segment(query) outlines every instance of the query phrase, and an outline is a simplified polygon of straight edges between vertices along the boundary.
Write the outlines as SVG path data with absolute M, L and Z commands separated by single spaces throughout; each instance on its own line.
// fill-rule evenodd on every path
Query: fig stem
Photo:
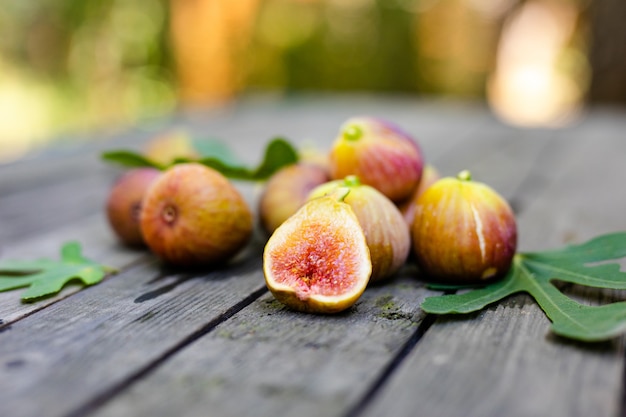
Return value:
M 362 129 L 358 126 L 354 125 L 349 125 L 351 126 L 346 127 L 343 132 L 343 137 L 347 140 L 351 141 L 355 141 L 361 138 L 363 134 L 363 133 Z
M 472 179 L 471 174 L 469 170 L 464 170 L 460 172 L 459 172 L 457 176 L 458 179 L 462 181 L 471 181 Z
M 350 187 L 341 186 L 334 189 L 325 196 L 327 196 L 337 201 L 342 202 L 344 201 L 347 196 L 350 192 Z
M 344 185 L 348 187 L 360 186 L 361 184 L 361 182 L 358 176 L 354 175 L 349 175 L 344 178 Z

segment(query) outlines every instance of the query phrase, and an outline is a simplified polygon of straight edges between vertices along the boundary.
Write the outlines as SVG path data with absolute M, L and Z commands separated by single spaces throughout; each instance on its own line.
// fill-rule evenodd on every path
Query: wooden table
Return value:
M 554 130 L 512 128 L 500 122 L 482 105 L 392 97 L 351 96 L 341 97 L 306 96 L 280 100 L 264 97 L 247 99 L 228 109 L 179 115 L 117 133 L 98 133 L 89 141 L 64 144 L 0 168 L 0 255 L 10 259 L 56 258 L 63 241 L 79 240 L 86 256 L 120 270 L 93 287 L 70 286 L 53 298 L 26 304 L 20 302 L 20 290 L 0 293 L 0 416 L 101 416 L 534 416 L 595 417 L 624 415 L 624 338 L 598 343 L 577 343 L 551 335 L 548 320 L 531 298 L 517 295 L 475 314 L 445 317 L 428 316 L 419 308 L 422 299 L 441 293 L 427 289 L 409 264 L 391 283 L 368 288 L 354 308 L 333 317 L 294 313 L 275 301 L 265 286 L 260 264 L 264 241 L 259 235 L 232 266 L 190 274 L 161 266 L 151 254 L 118 245 L 106 222 L 103 207 L 111 183 L 121 171 L 99 161 L 100 151 L 121 147 L 138 149 L 147 139 L 169 127 L 184 127 L 197 134 L 225 139 L 247 163 L 256 164 L 268 139 L 281 134 L 298 143 L 316 143 L 322 150 L 329 146 L 342 121 L 353 115 L 377 115 L 397 123 L 417 137 L 429 161 L 447 176 L 469 168 L 475 179 L 490 184 L 509 200 L 517 213 L 520 251 L 554 248 L 626 228 L 626 111 L 613 109 L 594 109 L 569 128 Z M 253 206 L 262 185 L 237 184 Z M 621 296 L 615 292 L 591 291 L 590 302 Z

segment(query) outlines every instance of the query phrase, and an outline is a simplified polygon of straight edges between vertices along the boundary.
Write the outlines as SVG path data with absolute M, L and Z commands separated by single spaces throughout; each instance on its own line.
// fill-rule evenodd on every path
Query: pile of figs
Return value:
M 423 153 L 416 140 L 398 127 L 379 119 L 366 117 L 348 119 L 342 126 L 330 150 L 326 167 L 327 179 L 319 172 L 313 177 L 302 167 L 284 168 L 271 179 L 260 202 L 260 217 L 271 235 L 266 243 L 263 262 L 266 284 L 277 299 L 293 309 L 307 312 L 328 313 L 340 311 L 352 306 L 369 283 L 379 283 L 392 278 L 405 263 L 412 252 L 424 278 L 447 284 L 468 284 L 481 283 L 500 278 L 509 270 L 516 247 L 517 235 L 514 215 L 506 201 L 487 185 L 472 181 L 468 172 L 464 171 L 455 178 L 440 178 L 436 169 L 425 161 Z M 288 200 L 289 210 L 283 210 Z
M 266 182 L 257 207 L 259 224 L 268 236 L 263 255 L 263 270 L 267 286 L 275 298 L 294 310 L 316 313 L 336 313 L 351 307 L 371 283 L 381 283 L 394 277 L 412 253 L 423 279 L 446 284 L 478 284 L 502 278 L 510 268 L 517 244 L 516 220 L 508 203 L 489 186 L 472 180 L 468 171 L 462 171 L 455 177 L 441 178 L 436 168 L 426 162 L 421 147 L 411 135 L 387 121 L 370 117 L 354 117 L 344 122 L 325 159 L 312 161 L 305 159 L 280 169 Z M 107 213 L 112 228 L 121 241 L 129 245 L 146 245 L 165 262 L 183 267 L 209 265 L 226 261 L 238 253 L 250 239 L 254 227 L 253 212 L 231 182 L 217 171 L 197 163 L 185 163 L 172 166 L 163 172 L 149 168 L 133 169 L 122 176 L 111 189 L 107 205 Z

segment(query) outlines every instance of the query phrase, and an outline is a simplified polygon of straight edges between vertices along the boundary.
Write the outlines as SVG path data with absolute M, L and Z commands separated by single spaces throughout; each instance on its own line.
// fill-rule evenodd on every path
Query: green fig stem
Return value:
M 342 186 L 341 186 L 334 189 L 327 194 L 325 195 L 342 203 L 350 192 L 350 188 Z
M 343 185 L 347 187 L 351 187 L 360 186 L 361 182 L 358 176 L 354 175 L 349 175 L 344 178 Z
M 343 130 L 343 137 L 347 140 L 351 141 L 355 141 L 359 139 L 363 136 L 363 132 L 361 128 L 359 126 L 355 125 L 350 125 Z
M 464 170 L 460 172 L 459 172 L 457 176 L 458 179 L 462 181 L 471 181 L 472 179 L 471 174 L 469 170 Z

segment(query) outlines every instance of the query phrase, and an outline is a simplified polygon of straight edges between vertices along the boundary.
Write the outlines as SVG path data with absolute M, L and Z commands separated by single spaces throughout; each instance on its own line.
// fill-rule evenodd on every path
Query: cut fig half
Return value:
M 263 257 L 263 266 L 266 284 L 277 300 L 295 310 L 314 313 L 336 313 L 347 309 L 357 301 L 367 286 L 372 270 L 370 255 L 363 231 L 354 212 L 349 205 L 341 201 L 345 194 L 338 199 L 335 195 L 322 197 L 309 201 L 292 216 L 277 228 L 266 244 Z

